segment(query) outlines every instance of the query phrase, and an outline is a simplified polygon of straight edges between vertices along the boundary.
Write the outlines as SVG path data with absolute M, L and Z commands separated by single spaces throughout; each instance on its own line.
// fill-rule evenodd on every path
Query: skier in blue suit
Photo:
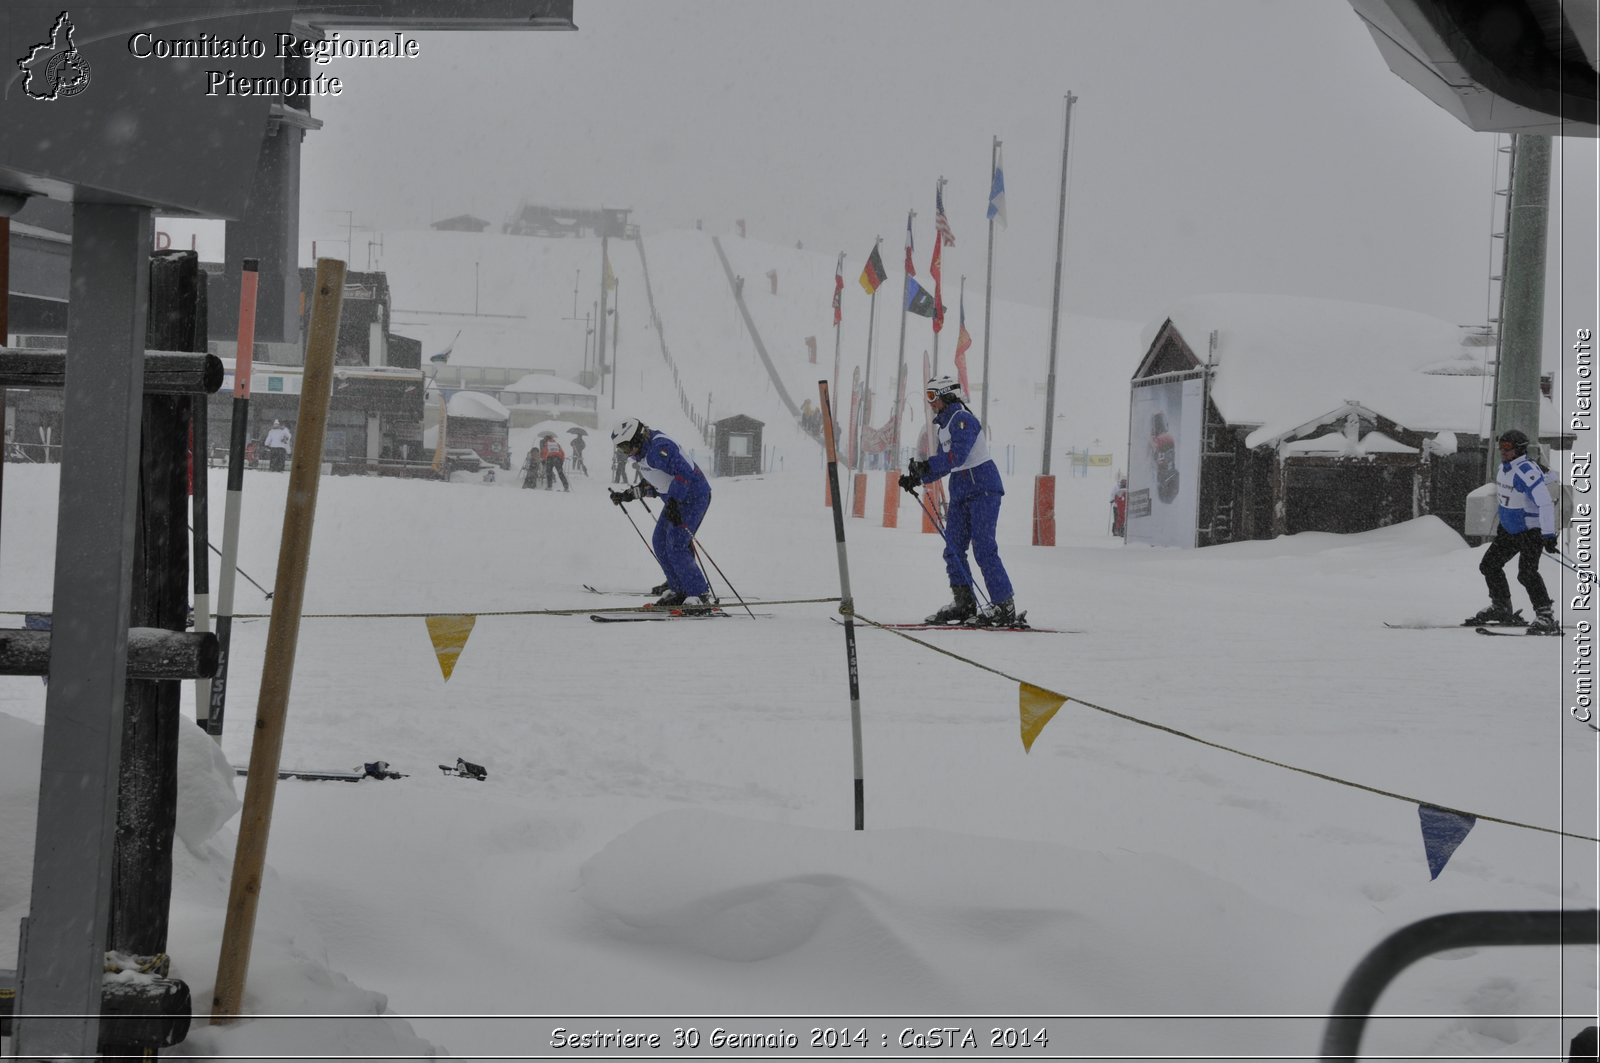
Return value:
M 1555 552 L 1558 548 L 1556 511 L 1543 468 L 1527 456 L 1529 438 L 1519 429 L 1507 429 L 1498 438 L 1501 463 L 1497 474 L 1498 522 L 1495 536 L 1479 564 L 1492 601 L 1488 607 L 1466 620 L 1468 624 L 1513 624 L 1522 619 L 1512 608 L 1510 589 L 1503 569 L 1512 557 L 1519 557 L 1517 578 L 1528 594 L 1536 619 L 1527 627 L 1527 634 L 1561 635 L 1562 630 L 1554 615 L 1553 601 L 1538 570 L 1541 551 Z
M 618 452 L 636 463 L 640 480 L 630 488 L 609 491 L 612 502 L 619 506 L 630 500 L 658 496 L 666 499 L 652 536 L 653 550 L 667 580 L 666 590 L 654 605 L 664 608 L 709 609 L 714 603 L 707 580 L 695 558 L 693 536 L 703 520 L 712 497 L 708 480 L 695 463 L 665 434 L 648 428 L 636 419 L 628 417 L 612 430 L 611 439 Z
M 939 449 L 925 461 L 913 459 L 898 484 L 907 490 L 949 476 L 949 508 L 946 521 L 944 558 L 953 596 L 953 601 L 926 619 L 929 623 L 975 622 L 982 625 L 1003 627 L 1018 625 L 1012 585 L 998 554 L 996 528 L 1004 488 L 979 420 L 966 406 L 957 379 L 940 375 L 926 382 L 925 397 L 934 409 Z M 965 555 L 969 546 L 987 587 L 990 604 L 980 611 L 973 596 L 973 577 Z

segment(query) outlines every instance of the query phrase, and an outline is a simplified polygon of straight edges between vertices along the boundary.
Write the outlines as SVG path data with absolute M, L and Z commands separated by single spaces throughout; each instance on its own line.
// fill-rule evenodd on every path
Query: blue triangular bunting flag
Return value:
M 1425 804 L 1418 806 L 1421 828 L 1431 879 L 1437 878 L 1450 858 L 1476 823 L 1476 817 Z

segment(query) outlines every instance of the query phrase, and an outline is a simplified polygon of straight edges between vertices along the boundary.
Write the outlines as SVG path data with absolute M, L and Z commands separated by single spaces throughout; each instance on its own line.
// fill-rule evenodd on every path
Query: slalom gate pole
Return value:
M 213 1025 L 230 1023 L 240 1017 L 264 872 L 304 595 L 331 395 L 334 360 L 346 268 L 340 260 L 324 258 L 317 261 L 297 427 L 298 440 L 291 459 L 275 593 L 266 644 L 248 774 L 242 805 L 210 1017 Z
M 239 319 L 235 357 L 228 478 L 225 497 L 223 542 L 216 613 L 216 633 L 219 655 L 215 678 L 200 681 L 196 706 L 197 721 L 220 745 L 224 718 L 234 605 L 236 562 L 240 529 L 244 462 L 247 439 L 249 402 L 259 271 L 259 260 L 247 257 L 242 264 Z
M 844 507 L 839 489 L 838 460 L 828 383 L 823 380 L 818 383 L 823 420 L 823 432 L 827 455 L 827 474 L 829 487 L 836 504 L 832 506 L 841 589 L 839 612 L 843 616 L 851 716 L 854 783 L 854 830 L 864 830 L 864 779 L 858 660 L 854 624 L 854 606 L 851 592 L 844 529 Z
M 950 544 L 942 521 L 935 510 L 929 508 L 921 495 L 913 488 L 906 488 L 907 492 L 917 499 L 924 512 L 940 535 L 948 549 Z M 963 553 L 961 560 L 963 568 L 966 572 L 969 582 L 975 593 L 981 597 L 985 607 L 992 604 L 984 590 L 979 589 L 977 581 L 972 574 L 970 565 Z

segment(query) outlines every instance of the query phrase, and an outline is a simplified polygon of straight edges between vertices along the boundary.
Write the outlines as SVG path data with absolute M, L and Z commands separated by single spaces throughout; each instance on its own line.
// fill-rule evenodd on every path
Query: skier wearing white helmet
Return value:
M 713 603 L 708 582 L 695 557 L 693 537 L 709 508 L 711 493 L 708 480 L 698 466 L 682 452 L 677 444 L 660 431 L 652 430 L 634 418 L 626 418 L 613 429 L 610 437 L 618 453 L 637 464 L 640 480 L 630 488 L 609 491 L 612 502 L 619 506 L 630 500 L 659 496 L 666 500 L 658 518 L 652 538 L 653 552 L 666 577 L 666 589 L 655 606 L 693 611 L 710 608 Z
M 1004 488 L 979 420 L 966 406 L 958 381 L 950 376 L 936 376 L 927 382 L 924 395 L 933 408 L 938 429 L 938 450 L 925 461 L 913 459 L 899 482 L 906 490 L 948 476 L 950 481 L 944 557 L 954 600 L 927 618 L 929 623 L 971 623 L 1001 627 L 1019 625 L 1012 585 L 1000 558 L 996 541 L 996 527 Z M 969 545 L 988 591 L 990 604 L 979 611 L 973 592 L 973 576 L 965 556 Z

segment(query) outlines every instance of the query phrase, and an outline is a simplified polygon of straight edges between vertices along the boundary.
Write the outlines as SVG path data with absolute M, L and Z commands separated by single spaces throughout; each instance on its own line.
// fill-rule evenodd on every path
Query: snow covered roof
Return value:
M 1147 356 L 1140 372 L 1148 372 L 1163 329 L 1169 320 L 1199 365 L 1214 357 L 1211 398 L 1230 425 L 1289 427 L 1315 419 L 1341 402 L 1359 403 L 1408 428 L 1425 432 L 1448 430 L 1481 434 L 1488 432 L 1487 404 L 1493 384 L 1482 372 L 1485 352 L 1457 325 L 1411 311 L 1374 305 L 1292 296 L 1223 294 L 1192 297 L 1176 303 L 1169 314 L 1147 325 L 1140 338 Z M 1548 401 L 1541 404 L 1541 433 L 1560 431 L 1559 411 Z M 1216 331 L 1216 351 L 1209 347 L 1211 332 Z
M 509 419 L 509 412 L 505 406 L 493 397 L 480 392 L 468 391 L 459 391 L 450 397 L 446 407 L 448 416 L 504 421 Z
M 532 393 L 556 393 L 566 395 L 594 395 L 599 394 L 593 389 L 550 373 L 529 373 L 501 389 L 505 391 Z

